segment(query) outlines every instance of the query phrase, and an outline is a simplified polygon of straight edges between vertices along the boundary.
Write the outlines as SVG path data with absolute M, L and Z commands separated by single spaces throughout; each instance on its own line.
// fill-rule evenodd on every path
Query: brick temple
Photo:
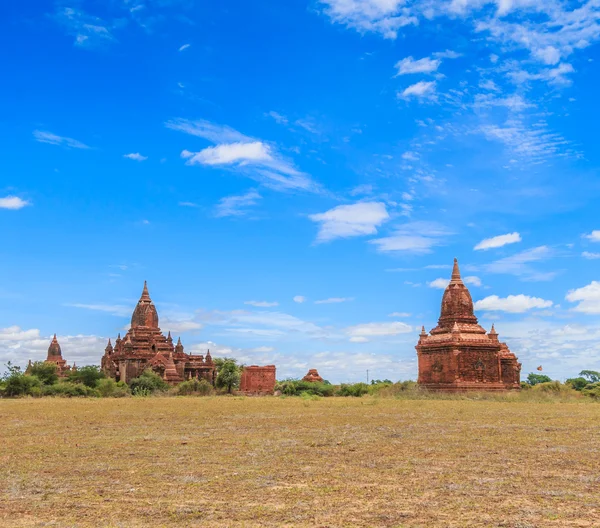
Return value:
M 273 364 L 266 366 L 254 366 L 244 367 L 241 375 L 239 392 L 249 395 L 273 395 L 276 381 L 276 368 Z
M 45 363 L 51 363 L 56 365 L 56 372 L 59 377 L 64 377 L 72 370 L 76 370 L 76 366 L 74 363 L 72 367 L 68 365 L 66 360 L 62 356 L 62 350 L 55 333 L 54 336 L 49 346 Z M 27 371 L 32 364 L 30 359 Z
M 205 379 L 214 385 L 216 370 L 209 351 L 206 356 L 186 354 L 179 338 L 174 346 L 170 331 L 166 337 L 159 327 L 159 317 L 155 306 L 151 299 L 145 282 L 141 297 L 133 313 L 131 320 L 131 326 L 124 338 L 118 336 L 113 347 L 110 338 L 101 361 L 101 368 L 106 375 L 118 381 L 128 382 L 132 379 L 138 377 L 145 369 L 151 369 L 162 377 L 166 381 L 172 384 L 194 378 Z
M 318 373 L 317 369 L 309 369 L 308 373 L 302 378 L 302 381 L 313 382 L 323 382 L 323 378 Z
M 455 258 L 451 280 L 444 293 L 441 306 L 441 314 L 437 326 L 428 334 L 423 326 L 416 349 L 418 357 L 418 382 L 420 386 L 430 390 L 455 392 L 466 391 L 503 391 L 520 389 L 520 373 L 521 365 L 505 343 L 500 342 L 493 325 L 489 333 L 478 324 L 478 320 L 474 313 L 473 302 L 469 291 L 462 281 L 457 260 Z

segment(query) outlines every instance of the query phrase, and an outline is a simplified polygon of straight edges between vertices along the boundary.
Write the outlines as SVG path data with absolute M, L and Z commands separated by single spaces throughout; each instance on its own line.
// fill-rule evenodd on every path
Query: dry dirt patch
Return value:
M 235 527 L 286 526 L 344 527 L 585 527 L 600 526 L 600 404 L 548 404 L 471 401 L 404 400 L 335 398 L 307 401 L 296 398 L 170 398 L 109 399 L 0 400 L 0 526 L 21 527 L 45 526 L 102 527 L 171 526 Z

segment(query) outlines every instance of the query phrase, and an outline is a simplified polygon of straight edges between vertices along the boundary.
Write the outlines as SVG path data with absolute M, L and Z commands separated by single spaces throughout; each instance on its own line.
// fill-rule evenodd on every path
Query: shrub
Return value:
M 115 380 L 108 378 L 101 379 L 97 381 L 97 390 L 101 397 L 125 397 L 130 395 L 131 393 L 128 385 L 124 381 L 116 382 Z
M 582 394 L 597 400 L 600 400 L 600 382 L 595 382 L 597 383 L 592 383 L 587 385 L 582 391 Z
M 148 369 L 143 372 L 139 377 L 130 380 L 129 384 L 132 394 L 138 396 L 145 396 L 159 392 L 163 392 L 168 390 L 169 386 L 159 375 Z
M 333 396 L 335 392 L 335 387 L 329 383 L 321 382 L 311 382 L 300 380 L 289 379 L 277 383 L 276 390 L 280 391 L 287 396 L 303 396 L 304 394 L 317 396 L 328 397 Z
M 98 391 L 83 384 L 64 381 L 51 385 L 43 386 L 42 391 L 42 395 L 47 396 L 80 397 L 97 397 L 100 395 Z
M 551 382 L 552 380 L 549 376 L 540 374 L 530 373 L 527 378 L 527 383 L 528 383 L 532 386 L 534 386 L 538 384 L 543 383 Z
M 386 383 L 375 384 L 369 387 L 369 393 L 375 396 L 384 397 L 396 397 L 414 395 L 419 392 L 423 392 L 415 381 L 410 380 L 390 384 Z
M 365 383 L 357 383 L 353 384 L 342 384 L 336 395 L 342 396 L 349 397 L 360 397 L 369 393 L 369 386 Z
M 97 386 L 98 381 L 105 377 L 104 373 L 101 371 L 99 366 L 90 365 L 88 366 L 83 366 L 69 372 L 67 377 L 68 381 L 75 383 L 81 383 L 89 387 L 94 388 Z
M 207 396 L 212 395 L 214 391 L 212 386 L 207 380 L 203 379 L 193 379 L 180 383 L 176 388 L 176 394 L 181 395 L 191 395 L 193 394 L 201 396 Z
M 574 390 L 580 391 L 586 387 L 590 382 L 585 378 L 581 377 L 576 377 L 578 378 L 573 378 L 567 379 L 565 383 L 570 385 Z
M 54 363 L 42 361 L 38 361 L 31 364 L 25 373 L 36 377 L 45 385 L 51 385 L 58 382 L 57 365 Z
M 12 365 L 9 361 L 7 365 L 8 371 L 3 375 L 2 392 L 3 396 L 11 397 L 29 395 L 39 396 L 42 383 L 40 379 L 32 375 L 27 375 L 22 372 L 20 367 Z

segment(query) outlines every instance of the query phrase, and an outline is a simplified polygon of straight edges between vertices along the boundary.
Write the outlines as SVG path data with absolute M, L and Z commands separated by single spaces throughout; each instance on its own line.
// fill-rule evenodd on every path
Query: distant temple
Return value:
M 428 334 L 423 326 L 417 347 L 419 372 L 418 385 L 431 390 L 456 392 L 472 390 L 477 391 L 500 391 L 520 389 L 520 373 L 521 365 L 505 343 L 500 342 L 493 325 L 489 333 L 479 325 L 475 315 L 472 298 L 461 278 L 457 260 L 455 259 L 451 280 L 444 293 L 438 325 Z
M 309 369 L 308 373 L 302 378 L 302 381 L 313 382 L 323 382 L 323 378 L 318 373 L 317 369 Z
M 56 365 L 56 372 L 59 377 L 63 377 L 67 375 L 71 370 L 76 370 L 75 364 L 73 364 L 73 367 L 69 366 L 62 356 L 62 351 L 56 335 L 55 333 L 48 350 L 47 357 L 45 361 L 47 363 L 52 363 Z M 29 361 L 28 370 L 31 365 L 31 361 Z
M 165 337 L 158 326 L 159 320 L 156 308 L 149 295 L 147 285 L 145 281 L 142 295 L 133 313 L 131 321 L 131 327 L 123 339 L 118 335 L 113 348 L 110 338 L 101 361 L 101 368 L 106 375 L 118 381 L 128 382 L 132 379 L 138 377 L 145 369 L 151 369 L 162 377 L 166 381 L 172 384 L 194 378 L 202 378 L 214 384 L 216 370 L 209 351 L 206 356 L 186 354 L 180 339 L 174 346 L 170 333 Z

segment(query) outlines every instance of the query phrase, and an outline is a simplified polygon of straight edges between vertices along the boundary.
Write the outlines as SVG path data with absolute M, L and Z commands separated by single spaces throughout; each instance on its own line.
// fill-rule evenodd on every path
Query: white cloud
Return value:
M 569 291 L 565 298 L 570 302 L 576 302 L 579 304 L 571 310 L 573 311 L 590 314 L 600 314 L 600 282 L 596 281 L 592 281 L 591 283 L 583 287 Z
M 144 161 L 148 159 L 147 157 L 142 155 L 139 153 L 130 153 L 125 155 L 122 157 L 137 161 L 142 162 L 140 161 Z
M 519 242 L 522 240 L 520 235 L 517 231 L 513 233 L 507 234 L 497 236 L 483 240 L 474 247 L 474 250 L 485 250 L 493 248 L 497 248 L 502 247 L 506 245 Z
M 482 287 L 482 282 L 480 278 L 476 276 L 467 276 L 463 278 L 463 282 L 466 284 L 478 287 Z
M 441 63 L 441 60 L 437 59 L 433 59 L 426 57 L 415 61 L 411 55 L 399 61 L 395 64 L 395 68 L 398 70 L 396 76 L 419 73 L 431 73 L 436 71 Z
M 82 47 L 93 47 L 100 46 L 115 40 L 111 32 L 110 25 L 100 18 L 87 14 L 81 10 L 70 8 L 72 7 L 57 8 L 54 18 L 67 29 L 67 33 L 75 37 L 75 45 Z
M 15 196 L 8 196 L 0 198 L 0 209 L 17 210 L 21 209 L 32 204 L 28 201 L 24 200 L 19 197 Z
M 583 253 L 582 251 L 582 257 L 592 260 L 596 259 L 600 259 L 600 253 L 596 253 L 584 251 Z
M 33 133 L 34 137 L 38 142 L 68 147 L 69 148 L 86 149 L 90 149 L 90 147 L 74 139 L 66 137 L 59 136 L 50 132 L 45 131 L 35 130 Z
M 221 199 L 216 207 L 215 216 L 219 217 L 236 216 L 243 216 L 249 213 L 247 208 L 256 204 L 262 197 L 256 190 L 251 190 L 242 195 L 227 196 Z
M 402 13 L 403 0 L 322 0 L 318 3 L 324 6 L 324 11 L 333 21 L 356 29 L 361 32 L 376 32 L 381 34 L 384 38 L 395 39 L 399 28 L 412 24 L 418 24 L 418 18 Z
M 434 222 L 427 222 L 419 221 L 405 224 L 397 228 L 393 235 L 387 237 L 371 240 L 369 243 L 376 245 L 379 252 L 403 252 L 419 254 L 431 253 L 433 247 L 445 244 L 452 232 L 443 226 Z
M 192 45 L 188 43 L 189 44 L 185 44 L 181 46 L 178 50 L 180 52 L 181 52 L 187 49 Z
M 427 283 L 429 287 L 434 288 L 441 289 L 445 289 L 448 285 L 450 281 L 446 278 L 439 278 Z
M 473 307 L 477 310 L 488 311 L 499 311 L 511 313 L 523 313 L 532 309 L 548 308 L 553 306 L 553 302 L 539 298 L 521 294 L 517 295 L 510 295 L 505 298 L 501 298 L 496 295 L 489 296 L 476 302 Z
M 420 99 L 431 99 L 435 98 L 436 81 L 420 81 L 416 83 L 405 88 L 402 92 L 398 92 L 398 98 L 409 99 L 413 97 Z
M 177 119 L 166 122 L 168 128 L 206 139 L 218 145 L 205 148 L 198 152 L 192 152 L 186 149 L 181 152 L 181 157 L 187 160 L 186 165 L 200 165 L 231 168 L 248 176 L 275 190 L 284 191 L 301 190 L 313 192 L 317 192 L 321 189 L 308 175 L 297 170 L 290 161 L 277 152 L 274 145 L 244 135 L 229 127 L 214 124 L 204 120 L 193 121 L 181 119 Z
M 189 320 L 172 320 L 168 318 L 161 318 L 161 329 L 165 332 L 170 332 L 175 334 L 187 332 L 189 331 L 200 330 L 204 327 L 202 324 L 195 321 Z
M 377 233 L 377 228 L 390 219 L 385 204 L 381 202 L 360 202 L 355 204 L 338 206 L 323 213 L 308 215 L 311 220 L 320 224 L 317 240 L 319 242 L 329 241 L 338 238 L 344 238 L 368 235 Z
M 188 160 L 185 164 L 192 165 L 196 164 L 209 165 L 217 165 L 237 163 L 246 164 L 260 162 L 271 162 L 273 158 L 270 153 L 270 147 L 259 141 L 248 143 L 239 143 L 223 144 L 212 147 L 208 147 L 199 152 L 195 153 L 184 150 L 182 153 L 182 157 Z
M 288 118 L 285 116 L 274 111 L 270 111 L 267 115 L 274 119 L 276 123 L 284 125 L 288 125 Z
M 547 246 L 541 246 L 529 249 L 508 257 L 503 258 L 484 266 L 485 271 L 492 273 L 502 273 L 511 274 L 524 277 L 526 280 L 539 281 L 551 280 L 555 276 L 555 272 L 538 272 L 529 265 L 532 263 L 547 260 L 553 256 L 555 252 Z
M 303 303 L 307 300 L 305 296 L 302 296 L 298 295 L 293 298 L 293 301 L 297 303 Z
M 339 303 L 350 302 L 354 300 L 354 298 L 345 298 L 335 297 L 333 298 L 329 298 L 321 300 L 314 301 L 314 304 L 330 304 Z
M 405 323 L 399 322 L 388 322 L 374 323 L 367 323 L 351 326 L 345 329 L 346 334 L 349 336 L 351 342 L 366 342 L 371 338 L 391 336 L 413 332 L 413 328 Z
M 258 301 L 250 300 L 252 301 L 245 301 L 244 304 L 249 305 L 251 305 L 257 307 L 272 307 L 277 306 L 280 304 L 278 302 Z
M 536 49 L 534 52 L 534 56 L 546 64 L 551 65 L 557 64 L 561 58 L 561 54 L 559 50 L 553 46 L 547 46 L 544 48 Z
M 419 154 L 411 151 L 407 151 L 402 154 L 402 159 L 409 161 L 418 161 L 420 158 Z M 403 199 L 407 200 L 405 199 L 411 200 L 413 199 L 412 195 L 411 195 L 407 193 L 403 193 Z
M 133 310 L 131 306 L 127 306 L 115 304 L 116 305 L 98 304 L 91 304 L 74 303 L 70 304 L 66 304 L 66 306 L 104 312 L 108 313 L 112 315 L 122 317 L 126 317 L 130 316 Z
M 186 207 L 197 208 L 198 206 L 199 205 L 193 202 L 183 201 L 178 203 L 179 206 Z
M 600 230 L 595 230 L 588 234 L 582 236 L 593 242 L 600 242 Z
M 387 315 L 390 317 L 394 317 L 401 318 L 410 317 L 411 315 L 411 313 L 403 312 L 394 312 Z

